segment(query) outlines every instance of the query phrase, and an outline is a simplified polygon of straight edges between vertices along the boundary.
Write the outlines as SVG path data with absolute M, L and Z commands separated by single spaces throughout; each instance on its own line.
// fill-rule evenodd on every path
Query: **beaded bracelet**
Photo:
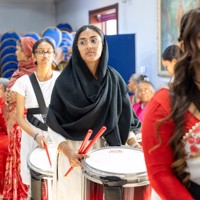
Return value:
M 33 137 L 34 140 L 36 140 L 36 138 L 39 134 L 40 133 L 35 133 Z

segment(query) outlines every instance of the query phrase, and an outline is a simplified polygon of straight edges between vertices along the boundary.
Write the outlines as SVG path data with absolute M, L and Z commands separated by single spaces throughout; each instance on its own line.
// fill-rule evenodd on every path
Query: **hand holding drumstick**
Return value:
M 89 157 L 86 154 L 92 146 L 101 136 L 105 131 L 107 127 L 103 126 L 93 139 L 88 145 L 86 148 L 86 144 L 90 137 L 92 133 L 91 129 L 90 131 L 89 129 L 80 148 L 77 154 L 74 154 L 72 150 L 66 145 L 65 146 L 66 142 L 64 142 L 59 145 L 59 149 L 67 156 L 71 165 L 71 167 L 67 172 L 65 175 L 66 176 L 72 171 L 74 167 L 79 166 L 81 165 L 80 161 L 82 158 Z

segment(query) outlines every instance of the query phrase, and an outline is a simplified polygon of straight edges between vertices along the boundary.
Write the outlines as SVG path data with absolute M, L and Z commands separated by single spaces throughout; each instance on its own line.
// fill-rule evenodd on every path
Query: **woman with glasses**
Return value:
M 72 49 L 72 56 L 67 66 L 62 72 L 56 82 L 54 87 L 47 117 L 47 123 L 49 127 L 49 132 L 59 152 L 58 167 L 55 180 L 55 184 L 54 199 L 78 200 L 82 200 L 81 195 L 81 180 L 82 174 L 80 166 L 80 160 L 88 155 L 82 154 L 78 154 L 77 151 L 80 147 L 86 134 L 89 129 L 93 130 L 91 140 L 102 126 L 106 126 L 107 129 L 102 138 L 95 144 L 95 148 L 102 146 L 102 139 L 107 145 L 114 146 L 118 146 L 126 143 L 140 147 L 134 135 L 140 130 L 140 123 L 133 111 L 130 104 L 127 85 L 117 71 L 108 66 L 108 49 L 106 40 L 102 31 L 98 28 L 92 25 L 88 25 L 80 28 L 76 33 Z M 63 176 L 71 166 L 76 168 L 66 177 Z M 90 191 L 91 195 L 96 191 Z
M 142 123 L 143 116 L 146 108 L 146 106 L 148 103 L 152 98 L 155 92 L 155 90 L 151 82 L 147 81 L 141 81 L 137 84 L 136 89 L 136 96 L 139 100 L 139 102 L 133 105 L 133 108 L 136 114 Z
M 30 109 L 37 108 L 39 107 L 38 101 L 35 94 L 32 84 L 30 80 L 30 76 L 24 75 L 18 79 L 15 83 L 12 88 L 17 94 L 17 120 L 20 126 L 24 130 L 22 131 L 21 150 L 21 168 L 22 182 L 27 185 L 30 185 L 30 174 L 29 169 L 27 166 L 28 154 L 37 146 L 44 148 L 44 144 L 48 139 L 48 135 L 46 129 L 40 126 L 36 127 L 34 123 L 29 119 L 25 118 L 24 115 L 25 109 L 27 109 L 27 118 L 29 115 Z M 53 41 L 48 38 L 42 38 L 35 43 L 32 50 L 33 58 L 37 66 L 33 74 L 31 74 L 32 78 L 34 76 L 38 84 L 43 96 L 47 108 L 48 107 L 52 91 L 55 81 L 60 73 L 52 70 L 52 64 L 55 58 L 55 47 Z M 41 113 L 35 113 L 34 115 L 30 113 L 34 120 L 41 124 L 45 125 L 45 120 Z
M 140 81 L 147 81 L 149 80 L 147 76 L 145 75 L 135 73 L 133 74 L 132 74 L 128 82 L 128 86 L 130 94 L 130 100 L 132 105 L 139 102 L 139 100 L 135 94 L 137 85 Z

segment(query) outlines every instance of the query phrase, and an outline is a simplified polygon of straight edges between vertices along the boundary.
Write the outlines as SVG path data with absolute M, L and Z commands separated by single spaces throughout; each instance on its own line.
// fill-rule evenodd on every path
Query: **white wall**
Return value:
M 10 2 L 3 2 L 5 3 L 0 2 L 0 33 L 2 33 L 8 31 L 15 31 L 20 34 L 21 33 L 34 32 L 41 33 L 42 30 L 48 26 L 51 26 L 56 25 L 55 22 L 55 4 L 53 3 L 41 1 L 36 1 L 32 0 L 34 1 L 20 1 L 16 3 Z
M 67 23 L 71 24 L 75 31 L 81 26 L 89 23 L 88 11 L 111 5 L 119 2 L 119 34 L 132 33 L 136 33 L 136 72 L 141 73 L 141 67 L 145 66 L 146 71 L 145 72 L 150 78 L 150 79 L 157 88 L 166 84 L 169 80 L 169 78 L 161 77 L 157 76 L 158 61 L 157 56 L 158 58 L 158 46 L 157 11 L 157 0 L 127 0 L 126 3 L 122 3 L 122 0 L 74 0 L 69 2 L 69 0 L 60 0 L 58 4 L 56 4 L 56 23 Z

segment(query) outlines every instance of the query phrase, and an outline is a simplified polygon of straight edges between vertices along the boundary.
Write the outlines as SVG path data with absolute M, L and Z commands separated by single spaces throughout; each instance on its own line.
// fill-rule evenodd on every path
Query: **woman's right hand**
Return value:
M 44 143 L 46 143 L 45 137 L 43 135 L 39 134 L 38 134 L 35 139 L 35 141 L 39 144 L 37 145 L 41 148 L 44 148 Z
M 61 143 L 60 143 L 59 147 L 59 151 L 63 153 L 68 159 L 71 166 L 74 167 L 81 166 L 81 160 L 82 158 L 86 158 L 89 157 L 85 154 L 79 154 L 77 151 L 77 153 L 75 152 L 71 149 L 66 141 L 65 141 Z
M 81 164 L 81 160 L 84 158 L 85 158 L 89 157 L 85 154 L 81 154 L 75 153 L 70 156 L 72 157 L 68 157 L 70 165 L 73 167 L 75 167 L 79 166 L 80 168 Z

